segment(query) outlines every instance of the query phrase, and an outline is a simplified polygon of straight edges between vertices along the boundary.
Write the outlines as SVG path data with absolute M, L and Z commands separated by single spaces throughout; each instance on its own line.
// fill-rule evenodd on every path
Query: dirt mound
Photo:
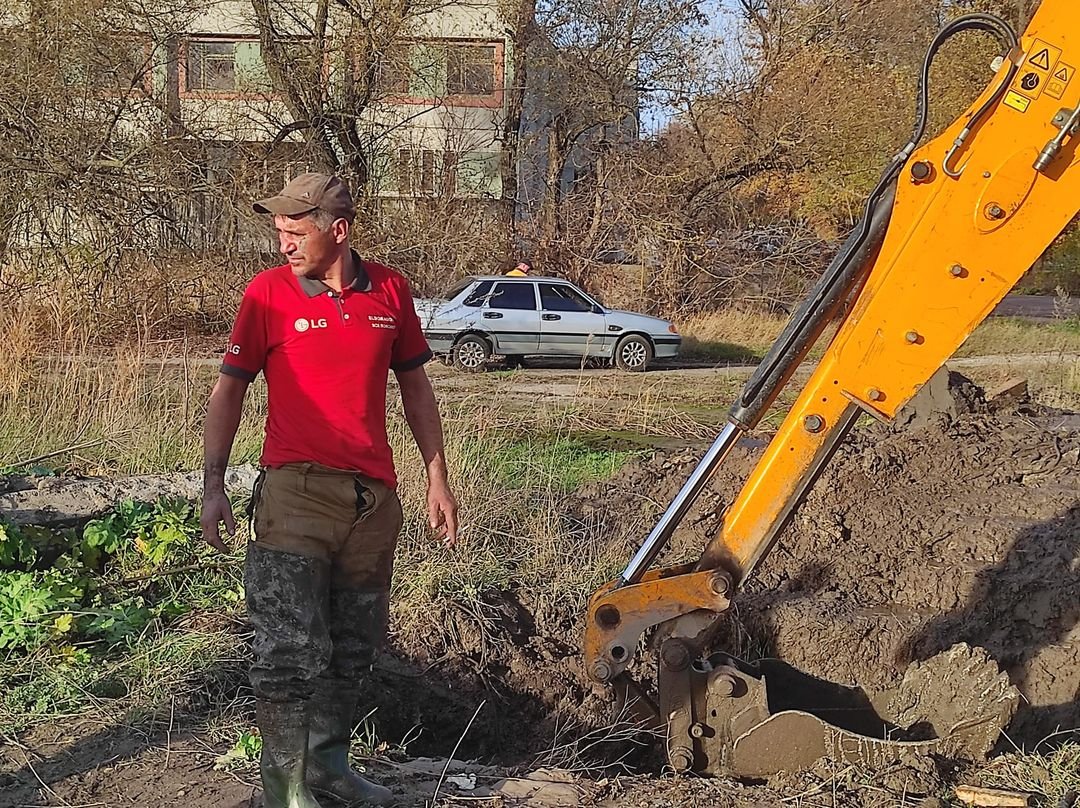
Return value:
M 1068 429 L 1069 420 L 1019 399 L 1003 407 L 961 376 L 949 380 L 949 407 L 930 408 L 904 426 L 875 425 L 855 431 L 823 476 L 780 544 L 748 583 L 728 618 L 722 648 L 748 658 L 778 656 L 815 676 L 881 691 L 899 686 L 911 663 L 928 660 L 960 642 L 987 649 L 1025 698 L 1009 731 L 1013 741 L 1034 744 L 1051 732 L 1080 725 L 1080 651 L 1072 641 L 1080 637 L 1080 559 L 1080 433 Z M 462 743 L 462 753 L 489 759 L 524 761 L 540 750 L 600 729 L 609 714 L 605 691 L 589 684 L 582 672 L 579 649 L 584 613 L 533 592 L 490 591 L 466 605 L 449 602 L 431 617 L 431 630 L 422 637 L 398 637 L 395 654 L 375 671 L 381 729 L 390 737 L 402 737 L 419 724 L 426 730 L 414 750 L 434 755 L 458 738 L 479 705 L 484 703 Z M 566 507 L 571 529 L 629 559 L 705 450 L 664 450 L 573 496 Z M 749 438 L 739 444 L 683 525 L 660 563 L 693 560 L 718 529 L 721 515 L 764 448 L 764 442 Z M 424 688 L 408 687 L 421 678 Z
M 927 659 L 961 641 L 987 649 L 1019 688 L 1025 699 L 1008 733 L 1014 742 L 1032 745 L 1051 733 L 1080 725 L 1080 432 L 1058 428 L 1069 420 L 1023 403 L 1007 412 L 986 404 L 980 391 L 965 390 L 966 405 L 940 418 L 921 418 L 903 427 L 877 425 L 855 431 L 824 474 L 781 541 L 735 601 L 724 638 L 729 649 L 748 657 L 778 656 L 816 676 L 880 689 L 895 685 L 911 662 Z M 635 548 L 693 467 L 699 453 L 661 453 L 595 490 L 580 505 L 577 516 L 592 525 L 595 535 Z M 718 530 L 723 506 L 730 502 L 762 447 L 747 441 L 738 448 L 680 530 L 662 563 L 693 559 Z

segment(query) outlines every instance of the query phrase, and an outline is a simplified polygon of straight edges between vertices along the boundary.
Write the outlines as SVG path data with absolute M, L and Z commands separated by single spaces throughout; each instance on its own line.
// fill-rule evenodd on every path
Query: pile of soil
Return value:
M 1024 700 L 1007 733 L 1013 742 L 1031 747 L 1053 732 L 1080 727 L 1080 434 L 1063 415 L 1023 402 L 998 412 L 970 383 L 959 385 L 958 411 L 938 418 L 910 419 L 907 427 L 876 425 L 854 432 L 823 475 L 775 549 L 748 581 L 727 618 L 725 649 L 750 658 L 774 655 L 816 676 L 875 689 L 896 685 L 910 662 L 924 660 L 962 641 L 986 649 L 1020 689 Z M 660 453 L 586 495 L 578 511 L 599 539 L 621 540 L 631 552 L 692 470 L 700 453 Z M 718 532 L 724 506 L 732 500 L 763 446 L 747 440 L 733 454 L 676 536 L 661 564 L 694 559 Z
M 1014 743 L 1031 747 L 1050 734 L 1080 725 L 1080 433 L 1069 415 L 1037 407 L 1021 397 L 995 402 L 963 377 L 955 377 L 946 405 L 938 389 L 928 409 L 899 420 L 902 425 L 861 426 L 843 445 L 777 546 L 737 595 L 718 647 L 751 660 L 774 655 L 818 677 L 880 691 L 897 685 L 911 663 L 926 660 L 960 642 L 986 649 L 1020 690 L 1024 699 L 1007 733 Z M 401 737 L 420 724 L 426 731 L 411 748 L 422 754 L 445 754 L 447 743 L 461 742 L 458 754 L 516 762 L 543 757 L 550 747 L 570 743 L 569 755 L 589 744 L 572 741 L 591 732 L 600 734 L 610 712 L 605 690 L 589 683 L 581 668 L 582 608 L 554 602 L 542 592 L 490 591 L 467 603 L 446 603 L 423 636 L 396 637 L 394 652 L 376 671 L 374 692 L 384 737 Z M 574 495 L 565 505 L 569 531 L 629 559 L 708 447 L 661 451 Z M 732 501 L 766 444 L 747 438 L 735 449 L 681 527 L 659 564 L 694 560 L 718 532 L 724 507 Z

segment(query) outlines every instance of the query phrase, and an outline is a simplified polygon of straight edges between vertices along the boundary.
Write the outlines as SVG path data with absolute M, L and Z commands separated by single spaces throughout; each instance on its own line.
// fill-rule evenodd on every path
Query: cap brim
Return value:
M 253 203 L 253 209 L 256 213 L 291 216 L 295 216 L 314 211 L 319 206 L 300 200 L 283 196 L 275 196 Z

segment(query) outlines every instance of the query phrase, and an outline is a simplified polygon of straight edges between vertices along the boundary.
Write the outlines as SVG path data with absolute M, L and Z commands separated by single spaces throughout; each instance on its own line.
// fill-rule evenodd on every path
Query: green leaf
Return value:
M 237 741 L 227 754 L 221 756 L 215 761 L 214 768 L 219 771 L 228 770 L 242 763 L 257 761 L 261 756 L 263 741 L 257 730 L 246 730 L 241 732 Z
M 9 569 L 32 566 L 37 559 L 38 554 L 37 547 L 33 539 L 33 534 L 15 525 L 0 520 L 0 569 Z

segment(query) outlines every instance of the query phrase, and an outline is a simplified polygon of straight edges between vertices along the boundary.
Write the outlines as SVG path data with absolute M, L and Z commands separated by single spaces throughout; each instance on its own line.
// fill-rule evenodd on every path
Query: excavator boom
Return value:
M 728 424 L 621 576 L 594 594 L 587 617 L 584 650 L 589 676 L 629 694 L 640 692 L 627 678 L 639 640 L 647 635 L 658 654 L 658 699 L 648 710 L 667 736 L 669 762 L 677 770 L 758 776 L 809 763 L 824 754 L 879 763 L 915 745 L 927 751 L 987 752 L 1015 708 L 1015 697 L 993 662 L 972 649 L 956 650 L 983 692 L 983 704 L 937 706 L 949 719 L 919 716 L 935 728 L 935 738 L 913 737 L 887 708 L 897 694 L 872 696 L 816 680 L 776 662 L 749 664 L 710 649 L 720 618 L 737 588 L 766 556 L 851 427 L 863 413 L 891 420 L 958 348 L 1080 211 L 1080 9 L 1073 0 L 1044 0 L 1021 39 L 999 18 L 978 13 L 957 19 L 934 38 L 924 67 L 918 125 L 910 143 L 895 157 L 868 201 L 863 220 L 799 309 L 734 406 Z M 696 565 L 650 570 L 669 537 L 739 437 L 755 427 L 829 324 L 840 323 L 820 361 Z M 926 124 L 930 67 L 937 49 L 952 35 L 967 30 L 990 32 L 1002 42 L 1003 55 L 991 84 L 964 115 L 934 140 L 919 146 Z M 916 688 L 920 672 L 906 686 Z

